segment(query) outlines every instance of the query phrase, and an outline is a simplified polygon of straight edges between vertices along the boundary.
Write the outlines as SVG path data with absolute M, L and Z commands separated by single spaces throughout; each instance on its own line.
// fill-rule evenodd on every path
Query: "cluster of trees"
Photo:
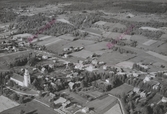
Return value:
M 91 27 L 93 23 L 94 23 L 100 20 L 101 19 L 100 15 L 101 17 L 101 13 L 97 12 L 97 13 L 84 14 L 80 14 L 72 16 L 69 20 L 70 22 L 74 24 L 77 28 L 87 27 Z
M 81 32 L 78 30 L 72 32 L 73 36 L 78 37 L 85 37 L 89 34 L 86 32 Z
M 24 20 L 22 21 L 21 21 L 18 23 L 17 24 L 15 27 L 17 30 L 18 28 L 18 33 L 26 33 L 26 32 L 35 34 L 37 31 L 36 30 L 47 23 L 47 20 L 51 20 L 47 17 L 46 17 L 41 13 L 31 16 L 27 17 L 28 18 L 22 17 L 19 19 L 16 20 Z
M 12 100 L 13 100 L 22 104 L 23 103 L 30 101 L 34 98 L 32 97 L 28 97 L 20 95 L 8 89 L 4 88 L 3 91 L 3 95 L 11 99 Z
M 68 88 L 68 84 L 66 79 L 62 79 L 56 80 L 53 79 L 52 81 L 54 84 L 55 85 L 51 85 L 51 83 L 46 80 L 44 76 L 43 78 L 34 78 L 32 81 L 32 85 L 35 89 L 39 90 L 48 91 L 52 93 L 62 90 L 66 88 Z
M 137 54 L 135 52 L 127 50 L 123 48 L 114 46 L 112 49 L 113 51 L 117 51 L 121 53 L 121 54 L 126 53 L 133 54 Z
M 150 2 L 148 1 L 134 1 L 130 2 L 124 2 L 117 5 L 124 9 L 131 9 L 139 12 L 152 13 L 165 13 L 167 10 L 167 4 L 165 3 Z
M 103 39 L 106 41 L 111 42 L 111 46 L 116 44 L 120 46 L 124 46 L 128 45 L 132 47 L 136 47 L 137 45 L 137 41 L 133 40 L 130 40 L 130 44 L 129 42 L 126 42 L 126 40 L 121 40 L 123 39 L 117 40 L 116 40 L 112 38 L 108 39 Z
M 133 69 L 139 70 L 145 72 L 149 71 L 148 70 L 148 68 L 146 68 L 139 64 L 135 63 L 133 65 Z
M 153 92 L 150 94 L 146 96 L 146 100 L 141 100 L 143 101 L 138 100 L 140 99 L 140 96 L 137 94 L 133 92 L 132 94 L 128 95 L 123 94 L 121 97 L 123 104 L 128 104 L 124 106 L 126 107 L 125 108 L 128 114 L 164 114 L 167 110 L 167 103 L 154 104 L 154 106 L 152 106 L 149 104 L 149 100 L 151 100 L 156 94 L 157 93 Z M 140 110 L 136 110 L 136 108 L 140 108 Z
M 145 29 L 147 30 L 140 29 L 136 27 L 130 31 L 129 32 L 128 34 L 131 35 L 142 35 L 147 37 L 151 39 L 153 39 L 161 37 L 162 33 L 163 34 L 165 33 L 161 31 L 152 31 Z M 112 31 L 114 32 L 123 33 L 125 32 L 125 28 L 114 28 Z
M 81 72 L 79 76 L 79 77 L 83 77 L 83 79 L 81 79 L 81 84 L 81 88 L 92 86 L 97 87 L 95 88 L 99 88 L 99 90 L 106 91 L 112 90 L 111 89 L 116 87 L 120 85 L 125 81 L 126 77 L 126 75 L 117 75 L 115 71 L 115 73 L 101 73 L 93 72 L 83 71 L 85 72 Z M 106 82 L 106 78 L 109 82 L 107 85 Z M 80 80 L 77 76 L 76 78 L 78 78 L 74 80 Z M 105 83 L 100 83 L 103 82 Z
M 43 34 L 49 35 L 58 36 L 69 33 L 77 29 L 76 28 L 76 27 L 73 26 L 69 24 L 61 22 L 57 22 L 55 23 L 49 28 L 44 31 Z
M 4 23 L 8 23 L 9 22 L 14 21 L 17 16 L 17 14 L 12 11 L 8 10 L 10 11 L 3 10 L 0 14 L 0 21 Z
M 8 80 L 9 80 L 10 76 L 11 73 L 13 73 L 9 70 L 10 71 L 1 71 L 0 74 L 0 87 L 5 85 Z M 1 90 L 1 92 L 2 92 L 2 91 Z

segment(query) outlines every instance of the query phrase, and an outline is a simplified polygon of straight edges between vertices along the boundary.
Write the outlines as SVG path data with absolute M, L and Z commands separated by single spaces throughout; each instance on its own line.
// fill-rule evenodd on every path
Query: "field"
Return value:
M 18 106 L 19 104 L 11 100 L 6 97 L 2 96 L 0 96 L 0 112 L 5 111 L 3 110 L 7 110 L 14 107 Z
M 27 113 L 31 113 L 36 112 L 39 114 L 59 114 L 59 113 L 48 107 L 44 106 L 44 105 L 39 103 L 35 101 L 30 101 L 32 102 L 29 102 L 25 104 L 18 106 L 3 112 L 0 114 L 19 114 L 21 110 L 23 110 Z
M 145 52 L 153 56 L 163 60 L 167 62 L 167 56 L 164 56 L 155 52 L 149 51 Z
M 132 69 L 133 65 L 133 62 L 128 61 L 125 61 L 121 62 L 115 65 L 118 67 L 123 68 L 127 68 Z
M 85 49 L 93 52 L 96 51 L 101 51 L 99 50 L 107 49 L 107 46 L 106 46 L 108 42 L 97 42 L 97 43 L 90 45 L 86 46 Z
M 102 99 L 97 99 L 88 103 L 87 106 L 90 107 L 94 107 L 94 109 L 97 114 L 101 114 L 107 111 L 108 110 L 117 103 L 117 99 L 111 96 L 107 96 L 109 95 L 106 96 Z
M 50 50 L 54 52 L 58 52 L 59 53 L 63 51 L 63 48 L 62 47 L 66 45 L 66 44 L 70 42 L 66 40 L 60 40 L 62 41 L 51 43 L 53 44 L 49 45 L 46 46 L 48 50 Z
M 110 32 L 106 32 L 102 35 L 106 38 L 108 38 L 119 39 L 117 38 L 121 39 L 125 39 L 130 40 L 131 39 L 131 35 L 123 35 L 123 33 Z M 122 38 L 122 36 L 123 36 L 123 37 Z
M 122 95 L 124 92 L 126 94 L 127 93 L 132 90 L 133 90 L 133 87 L 125 83 L 125 84 L 122 85 L 113 89 L 110 91 L 109 92 L 110 94 L 115 95 Z
M 122 114 L 122 112 L 118 103 L 115 105 L 110 109 L 106 112 L 103 114 Z
M 111 52 L 109 53 L 105 53 L 100 57 L 98 59 L 99 61 L 103 61 L 107 63 L 107 65 L 114 65 L 123 61 L 125 61 L 131 58 L 135 57 L 135 55 L 129 54 L 121 54 L 118 52 Z
M 144 43 L 143 42 L 144 45 L 149 46 L 158 41 L 154 40 L 149 40 L 147 41 Z

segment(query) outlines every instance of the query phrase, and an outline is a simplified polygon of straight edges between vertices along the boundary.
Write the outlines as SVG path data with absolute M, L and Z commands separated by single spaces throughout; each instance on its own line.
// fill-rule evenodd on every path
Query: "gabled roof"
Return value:
M 18 74 L 14 73 L 12 77 L 10 78 L 12 78 L 19 81 L 23 82 L 24 81 L 24 77 Z

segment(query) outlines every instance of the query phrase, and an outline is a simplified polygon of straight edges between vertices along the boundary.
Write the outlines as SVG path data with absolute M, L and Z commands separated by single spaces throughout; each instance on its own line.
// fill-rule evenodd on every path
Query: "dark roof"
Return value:
M 12 78 L 22 82 L 24 81 L 24 77 L 18 74 L 14 73 L 12 77 Z

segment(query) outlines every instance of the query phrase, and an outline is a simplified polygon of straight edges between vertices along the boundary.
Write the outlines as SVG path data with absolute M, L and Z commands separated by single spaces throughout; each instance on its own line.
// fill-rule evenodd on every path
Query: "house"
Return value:
M 66 102 L 67 100 L 65 98 L 61 97 L 55 101 L 54 100 L 54 104 L 57 104 L 62 103 L 62 104 Z
M 138 94 L 140 93 L 140 88 L 134 87 L 133 91 Z
M 71 90 L 73 90 L 73 86 L 76 84 L 72 82 L 69 82 L 68 84 Z
M 140 93 L 140 96 L 141 98 L 146 97 L 146 93 L 144 91 Z
M 84 113 L 88 113 L 89 112 L 89 108 L 88 107 L 84 107 L 81 111 Z
M 167 103 L 167 98 L 165 97 L 164 96 L 161 100 L 161 102 L 166 103 Z
M 151 77 L 148 76 L 147 75 L 143 81 L 145 83 L 149 81 L 150 81 Z

